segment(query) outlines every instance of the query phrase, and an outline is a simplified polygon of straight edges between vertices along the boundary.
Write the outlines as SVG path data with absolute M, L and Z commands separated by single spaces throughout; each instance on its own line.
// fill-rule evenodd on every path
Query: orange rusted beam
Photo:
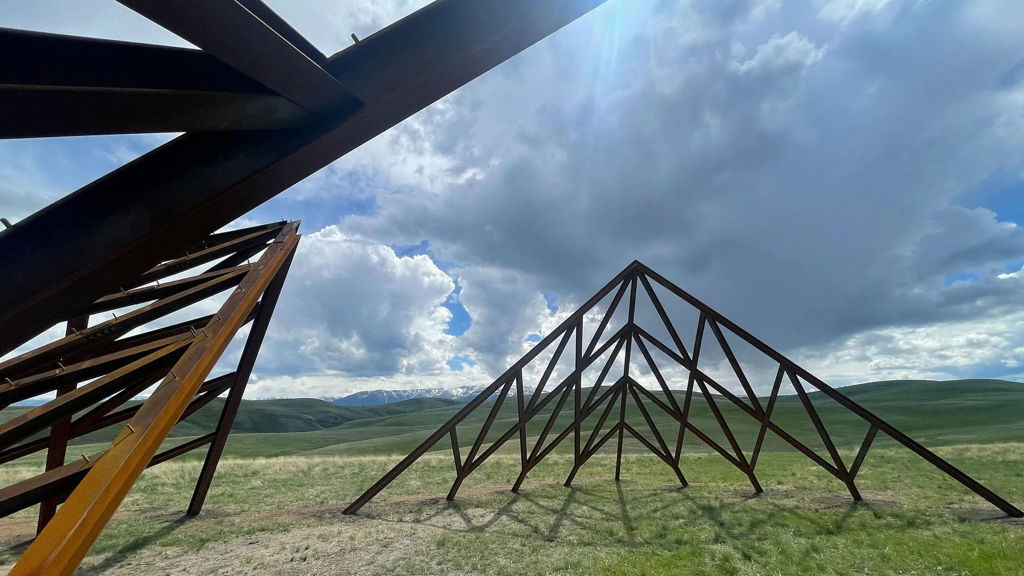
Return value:
M 59 576 L 71 575 L 186 408 L 238 329 L 245 321 L 276 274 L 298 244 L 297 223 L 289 223 L 241 281 L 215 316 L 176 364 L 170 373 L 113 442 L 110 449 L 98 460 L 43 531 L 39 535 L 12 570 L 10 575 L 21 576 L 44 574 Z

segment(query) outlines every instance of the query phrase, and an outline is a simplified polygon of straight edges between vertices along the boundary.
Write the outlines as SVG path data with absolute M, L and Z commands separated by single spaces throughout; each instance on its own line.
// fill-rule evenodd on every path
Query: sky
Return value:
M 302 240 L 246 397 L 341 396 L 358 390 L 485 385 L 627 264 L 639 259 L 833 385 L 903 378 L 1024 378 L 1024 4 L 1017 0 L 808 0 L 612 0 L 239 219 L 235 226 L 301 218 Z M 15 221 L 168 140 L 173 134 L 0 141 L 0 215 Z M 111 0 L 43 1 L 0 4 L 0 26 L 185 46 L 185 42 Z M 340 50 L 426 3 L 319 0 L 272 0 L 268 3 L 327 55 Z

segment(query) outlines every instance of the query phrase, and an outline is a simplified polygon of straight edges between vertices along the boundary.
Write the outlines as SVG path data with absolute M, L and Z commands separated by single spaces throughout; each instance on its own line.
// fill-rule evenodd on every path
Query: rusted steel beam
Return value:
M 106 343 L 150 321 L 200 301 L 236 285 L 246 273 L 246 269 L 226 273 L 197 286 L 185 290 L 101 323 L 11 359 L 0 364 L 0 376 L 5 376 L 9 373 L 17 374 L 25 366 L 35 366 L 39 363 L 49 362 L 55 365 L 64 356 Z
M 634 332 L 632 336 L 645 360 L 671 407 L 671 412 L 677 417 L 683 413 L 670 390 L 661 372 L 649 351 L 643 342 L 642 338 Z
M 223 305 L 219 314 L 208 325 L 204 337 L 195 341 L 173 367 L 170 374 L 144 403 L 110 448 L 89 471 L 51 521 L 27 550 L 12 571 L 13 575 L 41 574 L 70 575 L 143 470 L 150 462 L 171 429 L 181 416 L 237 330 L 245 321 L 299 240 L 292 223 L 282 233 L 290 232 L 283 242 L 271 244 Z
M 148 466 L 152 466 L 172 459 L 212 442 L 215 438 L 215 432 L 211 432 L 203 436 L 201 436 L 154 455 Z
M 96 409 L 72 422 L 69 439 L 75 439 L 114 424 L 128 420 L 138 411 L 139 405 L 135 405 L 96 419 L 87 418 Z M 228 388 L 234 376 L 232 373 L 208 381 L 201 387 L 196 397 L 183 414 L 182 420 L 207 404 Z M 48 436 L 34 440 L 28 441 L 13 447 L 0 451 L 0 464 L 8 462 L 47 448 L 49 440 Z M 152 376 L 151 383 L 159 379 L 162 374 Z M 121 405 L 126 398 L 122 397 Z M 106 408 L 109 410 L 117 406 Z
M 564 483 L 565 487 L 569 487 L 578 472 L 586 462 L 591 454 L 596 440 L 600 431 L 614 407 L 618 399 L 618 395 L 622 393 L 625 381 L 621 379 L 618 384 L 613 386 L 614 391 L 608 400 L 607 404 L 581 452 L 581 458 L 574 465 Z M 600 405 L 598 402 L 595 407 Z
M 137 413 L 142 404 L 137 404 L 90 420 L 88 413 L 73 424 L 73 433 L 75 437 L 81 436 L 117 423 L 129 420 Z M 234 382 L 236 377 L 235 373 L 230 373 L 207 381 L 198 390 L 195 398 L 183 413 L 182 420 L 186 418 L 208 404 L 231 386 Z
M 357 106 L 362 103 L 334 77 L 257 15 L 235 0 L 180 0 L 172 5 L 156 0 L 118 0 L 123 4 L 164 27 L 307 110 L 316 113 L 329 112 L 335 109 Z M 264 17 L 274 13 L 264 6 Z M 271 23 L 284 22 L 278 18 Z M 298 35 L 288 27 L 294 37 Z M 257 11 L 262 3 L 256 3 Z
M 756 468 L 756 464 L 759 457 L 768 428 L 768 423 L 772 415 L 778 396 L 781 386 L 782 379 L 785 372 L 784 368 L 780 365 L 776 375 L 765 412 L 762 418 L 762 421 L 752 454 L 750 460 L 750 467 L 752 470 Z
M 527 421 L 525 417 L 524 387 L 521 369 L 515 376 L 517 401 L 517 414 L 518 418 L 517 427 L 519 431 L 521 470 L 525 470 L 527 463 L 527 442 L 526 427 Z
M 627 385 L 627 389 L 633 399 L 634 403 L 640 411 L 643 418 L 654 435 L 660 449 L 664 455 L 670 455 L 671 453 L 661 434 L 650 415 L 646 407 L 638 395 L 635 389 L 640 386 L 634 381 L 630 380 Z
M 564 333 L 558 345 L 548 363 L 527 405 L 527 410 L 532 410 L 539 398 L 542 396 L 544 388 L 554 369 L 558 363 L 572 333 L 567 329 Z
M 618 354 L 625 342 L 626 336 L 621 336 L 616 339 L 615 347 L 607 360 L 594 385 L 589 392 L 583 406 L 590 406 L 594 398 L 597 394 L 618 357 Z
M 84 455 L 69 463 L 4 488 L 0 490 L 0 517 L 4 517 L 38 503 L 50 497 L 60 497 L 70 492 L 94 463 L 106 451 L 101 451 L 90 456 Z M 37 572 L 38 575 L 46 572 Z
M 451 445 L 456 475 L 460 477 L 463 473 L 463 462 L 460 453 L 459 442 L 457 434 L 457 427 L 452 427 L 450 432 Z
M 532 462 L 528 462 L 527 473 L 546 457 L 572 433 L 575 423 L 573 422 L 564 429 L 541 449 L 536 454 Z M 598 401 L 585 412 L 583 418 L 584 420 L 601 406 L 609 396 L 613 395 L 614 389 L 609 389 L 600 397 Z M 513 486 L 513 492 L 517 492 L 522 483 L 517 486 Z M 535 449 L 540 448 L 541 444 L 539 443 L 535 445 Z M 490 449 L 489 453 L 494 453 Z M 496 448 L 492 445 L 492 449 Z M 479 460 L 482 461 L 483 457 Z
M 67 445 L 71 435 L 71 414 L 54 422 L 51 426 L 47 448 L 45 472 L 63 466 L 65 457 Z M 37 533 L 49 522 L 62 500 L 56 497 L 41 501 L 37 524 Z M 65 331 L 65 336 L 88 327 L 88 316 L 80 316 L 68 320 Z M 56 393 L 57 398 L 75 390 L 77 382 L 66 384 L 57 388 Z
M 169 367 L 174 362 L 183 354 L 192 341 L 189 339 L 167 345 L 114 371 L 83 386 L 67 392 L 44 404 L 33 408 L 5 422 L 0 425 L 0 447 L 9 447 L 18 441 L 22 440 L 60 420 L 85 408 L 121 389 L 126 379 L 138 370 L 143 370 L 156 363 Z
M 322 65 L 327 61 L 327 57 L 317 48 L 270 8 L 261 0 L 238 0 L 245 8 L 293 46 L 318 65 Z
M 714 395 L 710 393 L 706 385 L 702 379 L 698 378 L 697 383 L 705 399 L 734 453 L 737 461 L 741 464 L 741 469 L 748 478 L 755 492 L 759 494 L 763 492 L 762 488 L 744 453 L 722 413 L 715 400 Z
M 205 53 L 197 50 L 6 29 L 0 29 L 0 53 L 18 55 L 6 61 L 0 77 L 0 138 L 48 137 L 93 134 L 168 132 L 195 130 L 244 130 L 289 128 L 312 119 L 305 110 Z
M 629 286 L 629 282 L 623 281 L 619 287 L 610 303 L 608 308 L 603 315 L 602 319 L 589 344 L 584 356 L 590 356 L 594 348 L 600 340 L 620 301 L 626 290 Z
M 311 121 L 309 113 L 283 97 L 271 94 L 225 93 L 197 91 L 151 90 L 25 85 L 0 85 L 0 138 L 30 138 L 117 134 L 162 133 L 189 131 L 281 130 L 300 126 Z
M 159 264 L 148 270 L 139 276 L 130 287 L 138 286 L 163 279 L 170 276 L 233 254 L 239 251 L 251 248 L 263 249 L 268 242 L 279 234 L 282 227 L 267 229 L 261 227 L 245 235 L 212 245 L 195 252 L 186 251 L 184 255 Z
M 502 435 L 473 462 L 470 473 L 484 461 L 492 455 L 515 434 L 517 428 L 513 426 Z M 549 393 L 535 408 L 533 412 L 527 415 L 527 421 L 541 412 L 550 400 L 561 397 L 561 394 L 571 382 L 570 378 L 566 378 L 563 382 Z M 536 461 L 542 459 L 572 431 L 572 425 L 564 430 L 538 454 Z M 591 406 L 584 411 L 584 420 L 602 404 L 607 396 L 613 390 L 609 389 Z M 527 457 L 527 470 L 532 469 L 533 465 Z
M 6 404 L 22 400 L 102 375 L 124 367 L 167 347 L 189 341 L 193 338 L 188 333 L 173 336 L 65 366 L 61 362 L 45 372 L 19 378 L 8 383 L 0 384 L 0 403 Z
M 634 402 L 640 410 L 642 415 L 655 437 L 660 447 L 659 456 L 673 471 L 676 475 L 682 487 L 687 487 L 688 483 L 679 466 L 672 457 L 672 453 L 636 391 L 636 388 L 642 387 L 634 381 L 631 381 L 627 386 L 633 398 Z M 677 412 L 672 415 L 678 415 Z
M 684 425 L 689 430 L 703 442 L 714 450 L 725 459 L 742 471 L 746 475 L 746 470 L 744 464 L 725 448 L 716 442 L 709 436 L 691 422 L 687 420 Z M 670 407 L 652 393 L 642 386 L 635 386 L 636 391 L 643 395 L 650 401 L 662 410 L 682 423 L 683 421 L 678 415 L 674 414 Z
M 72 462 L 16 484 L 0 489 L 0 518 L 4 517 L 39 503 L 45 498 L 54 497 L 63 500 L 81 481 L 97 462 L 107 451 L 103 451 L 90 455 L 84 455 Z M 155 455 L 146 467 L 150 467 L 177 457 L 211 442 L 215 434 L 211 433 L 186 442 Z
M 625 343 L 623 374 L 624 378 L 628 378 L 630 370 L 632 342 L 632 332 L 635 328 L 635 323 L 634 325 L 637 284 L 636 273 L 630 275 L 630 294 L 627 325 L 631 332 L 630 336 Z M 621 461 L 624 438 L 627 394 L 622 394 L 620 402 L 619 431 L 617 441 L 615 467 L 614 478 L 616 482 L 620 481 L 621 475 Z
M 243 271 L 248 269 L 244 264 L 212 272 L 208 272 L 160 284 L 149 285 L 102 297 L 88 307 L 85 312 L 90 315 L 161 299 L 187 289 L 199 286 L 226 273 Z M 257 252 L 263 250 L 265 246 L 257 245 Z
M 720 346 L 727 358 L 737 378 L 745 392 L 752 407 L 758 414 L 763 414 L 763 409 L 746 376 L 742 369 L 721 329 L 713 319 L 709 319 L 708 322 Z
M 836 468 L 841 474 L 840 478 L 846 485 L 854 501 L 861 501 L 862 498 L 838 451 L 833 442 L 817 411 L 797 377 L 794 376 L 792 372 L 788 372 L 789 378 L 826 449 L 830 455 Z
M 235 240 L 259 231 L 265 231 L 277 233 L 289 222 L 286 220 L 281 220 L 275 222 L 216 232 L 204 237 L 199 241 L 186 247 L 178 254 L 183 253 L 187 255 L 196 253 L 211 247 Z
M 686 424 L 689 420 L 689 415 L 695 382 L 695 377 L 694 370 L 699 364 L 700 353 L 702 346 L 703 336 L 706 323 L 706 318 L 703 314 L 699 314 L 698 321 L 694 341 L 693 350 L 693 354 L 691 358 L 691 369 L 689 370 L 688 381 L 681 420 L 677 438 L 675 457 L 676 461 L 680 462 L 685 435 L 687 428 Z M 685 356 L 679 356 L 685 360 Z
M 546 440 L 559 416 L 564 405 L 567 400 L 572 389 L 569 385 L 566 385 L 558 396 L 558 400 L 550 415 L 529 456 L 526 469 L 520 472 L 512 487 L 512 492 L 518 492 L 528 473 L 543 457 L 541 454 Z
M 273 95 L 270 90 L 209 54 L 197 49 L 55 34 L 35 31 L 0 28 L 0 52 L 18 56 L 7 60 L 0 72 L 0 85 L 63 86 L 89 88 L 119 88 L 139 90 L 172 90 Z
M 233 382 L 221 413 L 215 432 L 215 437 L 212 441 L 187 511 L 188 515 L 195 516 L 201 511 L 235 417 L 239 408 L 242 398 L 279 297 L 294 255 L 294 246 L 261 297 L 255 318 L 238 364 L 234 373 Z
M 878 426 L 871 424 L 863 440 L 856 456 L 849 470 L 849 475 L 851 478 L 855 478 L 878 432 Z
M 574 418 L 573 443 L 574 467 L 580 464 L 581 456 L 581 430 L 582 420 L 581 416 L 582 404 L 582 394 L 583 350 L 583 319 L 581 315 L 575 330 L 576 344 L 574 358 L 574 371 L 575 375 L 574 396 Z
M 463 470 L 475 468 L 475 458 L 489 431 L 504 401 L 508 394 L 513 381 L 509 380 L 501 390 L 491 409 L 472 446 L 465 459 L 465 463 Z M 455 480 L 446 497 L 448 501 L 453 501 L 467 474 L 464 472 L 457 475 Z M 452 431 L 456 430 L 453 426 Z
M 674 464 L 671 460 L 671 456 L 662 452 L 641 434 L 630 425 L 627 423 L 623 423 L 622 425 L 626 432 L 642 443 L 646 448 L 669 466 L 674 468 Z
M 638 276 L 650 300 L 654 306 L 659 316 L 667 330 L 680 355 L 689 361 L 690 357 L 673 324 L 657 295 L 646 276 L 640 274 Z

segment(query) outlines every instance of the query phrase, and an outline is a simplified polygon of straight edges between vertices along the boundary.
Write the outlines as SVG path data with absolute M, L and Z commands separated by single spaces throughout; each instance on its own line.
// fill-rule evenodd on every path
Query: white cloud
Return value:
M 893 0 L 831 0 L 823 6 L 819 12 L 819 16 L 824 19 L 842 24 L 847 24 L 859 18 L 881 13 Z
M 447 370 L 445 363 L 453 354 L 453 337 L 444 334 L 451 313 L 440 305 L 454 288 L 454 282 L 426 256 L 398 257 L 391 248 L 373 241 L 344 234 L 336 227 L 330 226 L 303 237 L 261 355 L 261 370 L 277 373 L 307 374 L 334 371 L 355 377 L 442 373 Z
M 825 48 L 818 48 L 805 37 L 794 31 L 784 35 L 774 35 L 766 42 L 758 46 L 753 57 L 745 61 L 736 63 L 737 70 L 742 74 L 759 74 L 776 72 L 790 68 L 802 68 L 814 63 L 822 57 Z

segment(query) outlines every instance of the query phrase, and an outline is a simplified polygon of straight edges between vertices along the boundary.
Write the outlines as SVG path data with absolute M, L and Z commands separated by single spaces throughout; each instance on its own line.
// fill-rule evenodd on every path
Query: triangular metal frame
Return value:
M 19 401 L 57 392 L 55 397 L 0 423 L 0 465 L 46 450 L 46 467 L 40 474 L 0 488 L 0 518 L 40 503 L 37 538 L 28 551 L 38 551 L 48 564 L 74 567 L 144 469 L 208 445 L 207 454 L 186 514 L 200 513 L 299 241 L 298 222 L 282 222 L 210 235 L 178 256 L 148 270 L 116 292 L 66 313 L 66 336 L 0 363 L 0 410 Z M 226 398 L 214 431 L 160 451 L 161 444 L 173 427 L 226 392 Z M 120 433 L 107 449 L 65 462 L 69 442 L 98 430 L 120 428 Z M 233 336 L 247 323 L 251 325 L 236 370 L 207 379 Z M 156 328 L 151 327 L 171 314 L 186 315 L 197 312 L 190 306 L 218 294 L 225 295 L 218 312 Z M 130 401 L 152 385 L 158 385 L 145 401 L 133 405 Z M 75 543 L 77 550 L 57 557 L 66 548 L 52 545 L 54 541 Z M 89 318 L 108 313 L 111 319 L 89 326 Z
M 754 472 L 767 434 L 770 430 L 844 484 L 855 502 L 862 499 L 854 481 L 878 432 L 884 433 L 1010 516 L 1023 517 L 1024 513 L 965 473 L 789 359 L 640 262 L 634 261 L 345 509 L 347 515 L 359 510 L 443 438 L 449 437 L 457 476 L 446 498 L 452 501 L 466 478 L 513 437 L 519 436 L 520 472 L 511 489 L 517 493 L 531 470 L 569 436 L 573 437 L 573 466 L 564 483 L 569 486 L 582 466 L 611 439 L 617 437 L 615 480 L 620 480 L 623 438 L 627 432 L 671 468 L 684 488 L 688 484 L 680 465 L 684 438 L 688 432 L 715 451 L 747 477 L 755 494 L 764 491 Z M 849 466 L 841 457 L 807 390 L 818 391 L 867 423 L 867 433 Z M 827 459 L 772 421 L 772 415 L 784 381 L 790 382 L 827 452 Z M 779 366 L 767 402 L 763 406 L 729 343 L 728 334 L 744 341 Z M 688 351 L 651 283 L 658 285 L 699 312 L 692 352 Z M 742 398 L 721 384 L 699 367 L 702 342 L 713 337 L 736 375 Z M 739 445 L 718 403 L 727 401 L 761 424 L 750 456 Z M 634 322 L 638 288 L 643 288 L 672 342 L 667 344 Z M 725 447 L 690 420 L 692 404 L 696 395 L 706 402 L 727 442 Z M 682 391 L 670 388 L 651 352 L 652 346 L 689 376 L 681 405 L 675 396 Z M 461 455 L 457 428 L 473 413 L 486 408 L 488 414 L 465 458 Z M 490 431 L 505 402 L 513 391 L 517 408 L 517 422 L 485 447 Z M 665 399 L 660 398 L 629 375 L 634 347 L 644 359 Z M 523 370 L 554 345 L 554 350 L 532 394 L 526 399 Z M 649 406 L 657 407 L 679 423 L 673 451 L 650 415 Z M 572 371 L 550 390 L 545 388 L 572 340 Z M 653 442 L 626 421 L 627 399 L 631 397 L 653 436 Z M 611 293 L 615 292 L 588 344 L 584 342 L 584 321 L 598 310 L 598 305 Z M 622 327 L 602 341 L 603 335 L 628 291 L 628 318 Z M 583 372 L 612 350 L 592 388 L 584 399 Z M 552 431 L 570 398 L 572 402 L 572 422 L 549 441 Z M 530 449 L 526 425 L 535 418 L 546 418 L 543 429 Z M 621 353 L 623 373 L 612 385 L 603 384 Z M 584 438 L 583 423 L 600 410 L 594 429 Z M 617 422 L 604 429 L 618 404 Z M 551 412 L 542 416 L 544 409 L 554 402 Z M 493 398 L 490 408 L 483 406 Z

